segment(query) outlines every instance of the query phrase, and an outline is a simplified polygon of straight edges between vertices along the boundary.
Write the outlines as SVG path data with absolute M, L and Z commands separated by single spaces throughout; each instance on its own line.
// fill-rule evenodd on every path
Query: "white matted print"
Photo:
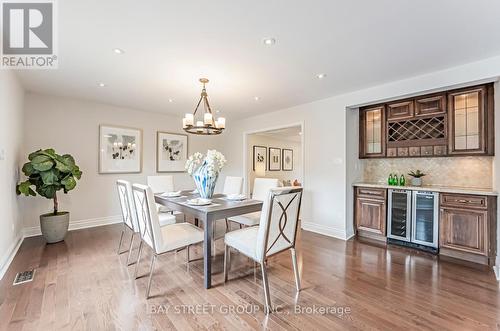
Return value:
M 281 170 L 281 150 L 282 149 L 278 148 L 269 147 L 269 158 L 268 156 L 269 163 L 269 167 L 268 167 L 270 171 L 277 171 Z
M 282 149 L 282 170 L 285 171 L 292 171 L 293 169 L 293 150 L 291 149 Z
M 104 125 L 100 125 L 99 130 L 99 173 L 140 173 L 142 170 L 142 129 Z
M 157 132 L 157 172 L 185 172 L 185 166 L 188 154 L 188 139 L 187 135 L 162 132 Z

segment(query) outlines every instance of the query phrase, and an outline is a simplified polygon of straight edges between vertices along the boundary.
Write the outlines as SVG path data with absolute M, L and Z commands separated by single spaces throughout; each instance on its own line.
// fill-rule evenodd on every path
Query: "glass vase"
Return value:
M 197 189 L 201 198 L 210 199 L 213 197 L 214 192 L 216 184 L 218 177 L 218 173 L 215 174 L 215 176 L 209 175 L 208 167 L 206 163 L 203 163 L 193 174 L 193 178 Z

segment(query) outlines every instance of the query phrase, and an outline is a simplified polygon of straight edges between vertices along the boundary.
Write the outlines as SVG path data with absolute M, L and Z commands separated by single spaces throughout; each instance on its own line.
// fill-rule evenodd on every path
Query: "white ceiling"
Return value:
M 462 64 L 500 54 L 500 0 L 379 0 L 375 1 L 347 0 L 300 1 L 280 0 L 254 1 L 224 0 L 211 1 L 123 0 L 64 0 L 58 1 L 59 19 L 59 70 L 25 70 L 18 73 L 28 91 L 75 97 L 144 110 L 178 114 L 192 111 L 200 93 L 199 77 L 207 76 L 211 81 L 207 87 L 212 106 L 227 117 L 243 117 L 287 107 L 339 94 Z M 275 46 L 265 46 L 261 40 L 266 37 L 277 38 Z M 113 47 L 125 50 L 123 55 L 113 54 Z M 327 77 L 321 80 L 316 78 L 316 73 L 326 73 Z M 101 81 L 108 85 L 104 89 L 97 86 Z

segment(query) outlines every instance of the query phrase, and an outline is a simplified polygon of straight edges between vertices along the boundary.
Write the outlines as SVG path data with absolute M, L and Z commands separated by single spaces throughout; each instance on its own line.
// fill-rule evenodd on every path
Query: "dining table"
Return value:
M 212 284 L 211 272 L 212 260 L 211 252 L 213 231 L 214 222 L 221 219 L 226 219 L 231 217 L 249 213 L 261 211 L 263 203 L 262 201 L 249 199 L 237 200 L 230 200 L 225 194 L 214 194 L 210 204 L 202 206 L 196 205 L 192 205 L 188 202 L 193 199 L 199 198 L 199 194 L 194 191 L 181 191 L 179 197 L 168 197 L 161 193 L 155 194 L 155 199 L 156 203 L 166 207 L 170 210 L 177 211 L 192 216 L 200 221 L 204 224 L 204 240 L 203 244 L 204 274 L 204 285 L 206 289 L 211 288 Z

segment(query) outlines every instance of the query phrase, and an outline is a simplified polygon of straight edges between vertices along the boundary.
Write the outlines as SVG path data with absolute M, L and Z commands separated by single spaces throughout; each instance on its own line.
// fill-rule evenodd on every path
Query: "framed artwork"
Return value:
M 267 147 L 261 146 L 253 146 L 253 171 L 256 171 L 259 166 L 261 167 L 263 166 L 264 167 L 264 171 L 267 171 L 267 164 L 266 160 L 267 156 Z
M 113 173 L 140 173 L 142 170 L 142 129 L 105 125 L 99 125 L 99 163 L 98 168 L 100 174 Z
M 292 171 L 293 169 L 293 150 L 291 149 L 282 149 L 282 170 L 285 171 Z
M 188 136 L 184 134 L 179 134 L 157 131 L 157 142 L 156 146 L 157 150 L 156 156 L 157 164 L 157 172 L 184 172 L 186 161 L 188 157 Z
M 272 171 L 277 171 L 281 170 L 281 150 L 282 149 L 278 148 L 269 147 L 269 170 Z

